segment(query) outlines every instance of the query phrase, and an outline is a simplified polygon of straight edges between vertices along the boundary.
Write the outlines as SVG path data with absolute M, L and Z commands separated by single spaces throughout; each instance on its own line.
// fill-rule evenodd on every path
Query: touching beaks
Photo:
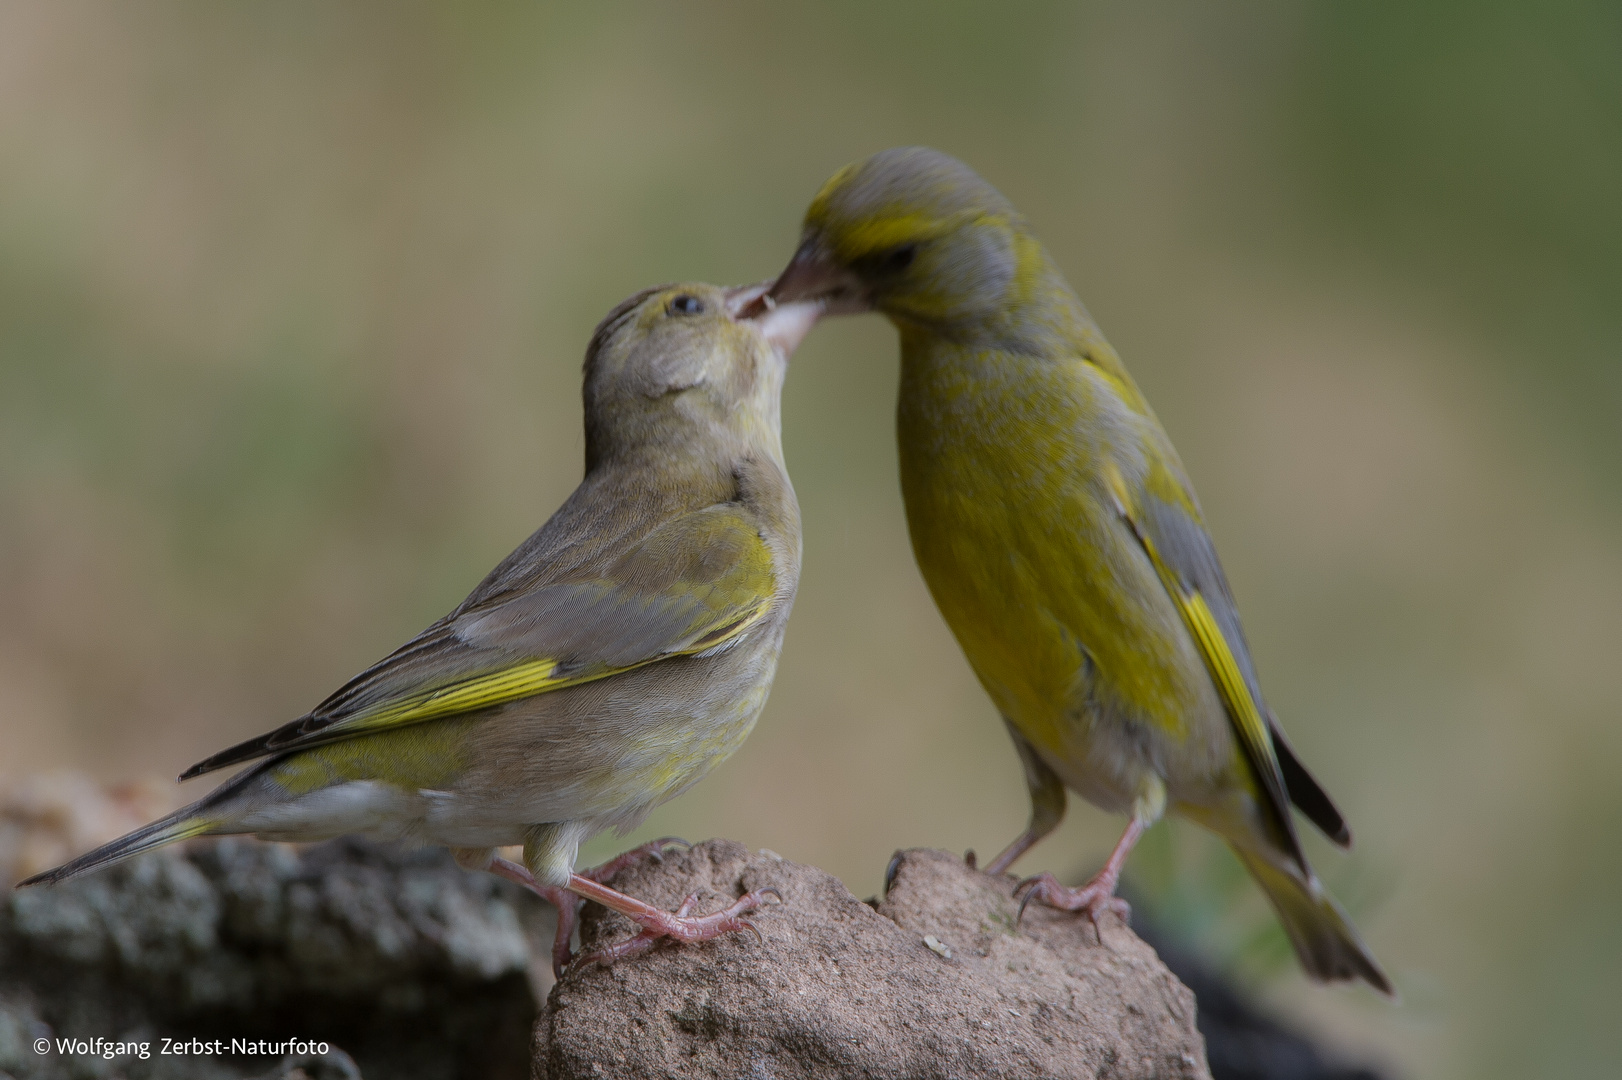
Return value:
M 833 315 L 858 313 L 871 310 L 871 303 L 862 284 L 852 272 L 838 263 L 814 235 L 803 241 L 788 265 L 771 286 L 767 299 L 779 303 L 813 300 L 822 304 L 823 314 Z
M 786 360 L 822 316 L 871 311 L 871 304 L 859 279 L 827 254 L 815 237 L 806 237 L 784 271 L 774 281 L 732 289 L 726 296 L 727 311 L 734 320 L 753 322 Z
M 854 314 L 871 310 L 871 302 L 858 278 L 828 255 L 815 237 L 805 239 L 787 266 L 774 282 L 740 291 L 741 303 L 731 309 L 735 318 L 756 318 L 779 304 L 816 303 L 820 315 Z
M 824 312 L 824 305 L 818 301 L 779 302 L 770 295 L 772 281 L 732 289 L 727 293 L 725 301 L 728 314 L 736 321 L 752 322 L 785 361 L 790 357 Z

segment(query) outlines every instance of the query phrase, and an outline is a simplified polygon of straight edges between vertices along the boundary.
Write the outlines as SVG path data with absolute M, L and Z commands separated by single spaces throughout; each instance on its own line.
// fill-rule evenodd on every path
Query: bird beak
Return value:
M 781 303 L 814 300 L 822 304 L 824 314 L 852 314 L 871 310 L 871 302 L 862 284 L 853 273 L 839 263 L 816 236 L 812 235 L 805 238 L 788 265 L 773 284 L 767 296 L 770 301 Z
M 766 282 L 732 289 L 726 294 L 725 303 L 728 313 L 735 321 L 751 323 L 766 339 L 786 362 L 824 312 L 823 304 L 816 301 L 778 303 L 768 295 L 773 283 Z
M 738 317 L 755 318 L 777 306 L 810 302 L 818 305 L 819 315 L 853 314 L 871 310 L 871 303 L 858 279 L 825 251 L 815 236 L 805 238 L 788 265 L 775 281 L 751 294 L 746 304 L 737 311 Z

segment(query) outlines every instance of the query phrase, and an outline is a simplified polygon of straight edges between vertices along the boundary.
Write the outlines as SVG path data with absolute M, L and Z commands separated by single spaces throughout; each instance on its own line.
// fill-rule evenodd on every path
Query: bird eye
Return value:
M 914 243 L 908 243 L 893 249 L 884 256 L 882 262 L 882 268 L 885 272 L 898 273 L 907 269 L 913 262 L 917 253 L 918 245 Z
M 669 302 L 667 309 L 672 315 L 694 315 L 703 313 L 705 309 L 705 302 L 690 294 L 679 294 Z

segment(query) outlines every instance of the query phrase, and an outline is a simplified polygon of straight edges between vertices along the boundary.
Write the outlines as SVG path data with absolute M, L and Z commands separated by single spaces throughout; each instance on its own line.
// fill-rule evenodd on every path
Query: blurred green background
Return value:
M 801 208 L 834 167 L 888 145 L 925 142 L 964 157 L 1023 208 L 1154 402 L 1198 483 L 1275 709 L 1358 830 L 1355 854 L 1313 851 L 1406 995 L 1395 1009 L 1361 991 L 1309 989 L 1292 967 L 1252 963 L 1262 993 L 1352 1052 L 1417 1077 L 1589 1077 L 1622 1056 L 1622 844 L 1622 492 L 1622 9 L 1613 3 L 1106 4 L 36 4 L 0 10 L 0 770 L 82 766 L 107 779 L 163 774 L 293 716 L 448 608 L 561 501 L 580 473 L 578 363 L 593 324 L 626 293 L 669 278 L 748 281 L 774 274 L 793 247 Z M 785 402 L 785 444 L 806 520 L 804 579 L 774 697 L 746 749 L 644 831 L 733 836 L 830 869 L 867 896 L 896 846 L 998 849 L 1025 821 L 1025 792 L 1004 734 L 919 582 L 905 536 L 893 459 L 894 331 L 869 317 L 822 327 L 795 358 Z M 1161 826 L 1133 865 L 1140 891 L 1217 955 L 1243 957 L 1263 912 L 1193 829 Z M 1062 832 L 1021 863 L 1078 877 L 1105 854 L 1121 823 L 1075 802 Z

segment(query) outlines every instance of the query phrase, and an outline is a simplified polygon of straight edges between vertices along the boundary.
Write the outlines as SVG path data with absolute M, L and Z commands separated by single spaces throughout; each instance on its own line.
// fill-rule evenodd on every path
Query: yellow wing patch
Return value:
M 1270 772 L 1278 775 L 1278 789 L 1283 790 L 1282 776 L 1267 726 L 1243 677 L 1233 653 L 1203 595 L 1196 592 L 1180 596 L 1173 594 L 1205 660 L 1249 758 L 1264 774 Z
M 394 702 L 340 724 L 345 730 L 360 731 L 415 723 L 493 706 L 553 689 L 568 682 L 555 676 L 558 666 L 555 661 L 544 659 L 525 662 L 492 674 L 478 677 Z
M 669 650 L 625 666 L 594 665 L 571 672 L 560 673 L 558 662 L 550 659 L 537 659 L 398 700 L 332 725 L 327 732 L 351 734 L 407 725 L 471 712 L 617 674 L 675 656 L 690 655 L 716 648 L 743 633 L 767 613 L 770 597 L 764 598 L 741 617 L 701 637 L 686 648 Z
M 1154 542 L 1133 511 L 1124 480 L 1115 464 L 1108 464 L 1106 477 L 1117 503 L 1117 510 L 1133 531 L 1154 566 L 1167 593 L 1179 611 L 1199 649 L 1247 757 L 1281 813 L 1288 817 L 1288 804 L 1282 773 L 1267 725 L 1246 682 L 1231 647 L 1204 596 L 1196 590 L 1187 589 L 1178 574 L 1162 558 Z

